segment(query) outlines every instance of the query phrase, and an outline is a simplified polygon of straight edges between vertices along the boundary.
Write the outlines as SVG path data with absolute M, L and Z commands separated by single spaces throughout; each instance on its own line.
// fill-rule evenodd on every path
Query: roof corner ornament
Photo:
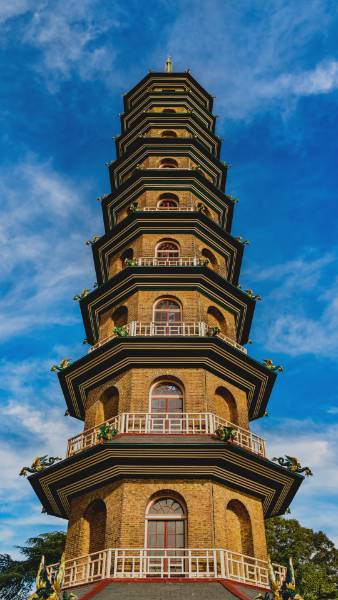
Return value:
M 165 72 L 168 73 L 172 73 L 173 71 L 173 65 L 170 56 L 168 56 L 166 60 L 165 67 Z

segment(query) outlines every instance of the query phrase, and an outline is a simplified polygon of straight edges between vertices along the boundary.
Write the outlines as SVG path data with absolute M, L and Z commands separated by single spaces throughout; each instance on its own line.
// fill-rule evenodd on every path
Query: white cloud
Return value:
M 116 50 L 113 46 L 112 39 L 114 29 L 120 26 L 122 18 L 126 18 L 118 3 L 106 10 L 101 2 L 94 0 L 84 0 L 80 3 L 75 0 L 60 0 L 52 3 L 48 2 L 39 7 L 35 7 L 33 2 L 34 10 L 24 32 L 23 41 L 37 48 L 41 53 L 41 62 L 36 64 L 36 68 L 47 81 L 51 91 L 57 90 L 60 81 L 67 80 L 76 74 L 83 80 L 92 80 L 97 78 L 111 82 L 114 75 L 116 80 L 115 64 Z
M 258 313 L 256 323 L 257 329 L 256 338 L 273 352 L 280 352 L 293 356 L 311 354 L 336 360 L 338 355 L 338 280 L 332 277 L 332 271 L 336 268 L 337 258 L 334 253 L 328 253 L 318 257 L 314 253 L 304 255 L 294 260 L 266 268 L 255 268 L 248 270 L 247 274 L 255 287 L 259 288 L 259 282 L 263 282 L 268 284 L 267 294 L 263 292 L 264 300 L 264 310 Z
M 19 164 L 0 170 L 0 193 L 3 201 L 6 218 L 0 222 L 0 237 L 1 243 L 0 256 L 2 267 L 1 280 L 7 292 L 3 294 L 0 300 L 0 338 L 5 339 L 29 330 L 54 324 L 65 324 L 74 322 L 78 314 L 73 309 L 72 296 L 84 287 L 90 287 L 95 278 L 92 267 L 90 253 L 84 243 L 93 233 L 88 224 L 97 224 L 97 232 L 101 229 L 99 212 L 95 203 L 96 215 L 86 200 L 90 187 L 86 184 L 73 181 L 55 171 L 51 161 L 40 162 L 34 157 L 28 157 Z
M 298 457 L 303 466 L 310 466 L 314 476 L 307 477 L 302 484 L 291 506 L 291 517 L 297 518 L 304 526 L 317 530 L 323 529 L 333 542 L 338 543 L 338 522 L 336 518 L 338 501 L 338 423 L 328 425 L 310 420 L 282 419 L 270 419 L 271 430 L 262 422 L 256 426 L 257 431 L 266 438 L 268 457 L 277 457 L 286 455 Z
M 30 486 L 23 477 L 18 476 L 23 466 L 30 466 L 35 457 L 44 455 L 64 457 L 66 452 L 67 439 L 78 433 L 82 428 L 82 423 L 73 419 L 64 417 L 65 406 L 59 386 L 54 374 L 49 372 L 50 362 L 45 358 L 12 363 L 3 361 L 1 365 L 3 376 L 0 380 L 0 389 L 3 393 L 3 398 L 0 410 L 0 432 L 1 436 L 0 449 L 1 479 L 0 499 L 3 507 L 7 504 L 17 505 L 34 496 Z M 35 505 L 39 507 L 38 500 Z
M 334 60 L 327 60 L 316 66 L 313 70 L 309 70 L 294 74 L 284 74 L 277 78 L 270 87 L 266 85 L 266 93 L 275 96 L 281 96 L 285 94 L 292 94 L 298 96 L 303 96 L 328 93 L 338 88 L 338 61 Z
M 9 2 L 6 0 L 2 0 L 0 3 L 0 24 L 5 22 L 9 19 L 22 15 L 30 11 L 33 5 L 32 0 L 12 0 Z
M 272 267 L 255 268 L 255 267 L 247 269 L 246 274 L 249 278 L 253 278 L 257 281 L 263 281 L 276 282 L 270 294 L 270 297 L 280 300 L 288 297 L 296 292 L 314 290 L 319 283 L 324 271 L 325 267 L 336 261 L 336 257 L 333 252 L 318 257 L 309 255 L 305 255 L 290 261 L 271 266 Z
M 228 118 L 239 119 L 249 119 L 255 112 L 274 107 L 286 111 L 297 98 L 305 95 L 327 93 L 338 88 L 337 63 L 334 57 L 316 55 L 315 63 L 311 54 L 311 41 L 326 36 L 335 18 L 327 2 L 309 2 L 300 0 L 296 3 L 279 0 L 264 4 L 258 0 L 239 2 L 232 1 L 225 3 L 220 0 L 207 0 L 203 2 L 182 2 L 175 22 L 171 28 L 166 48 L 180 70 L 190 67 L 207 89 L 217 96 L 217 109 Z M 307 59 L 310 66 L 302 67 Z

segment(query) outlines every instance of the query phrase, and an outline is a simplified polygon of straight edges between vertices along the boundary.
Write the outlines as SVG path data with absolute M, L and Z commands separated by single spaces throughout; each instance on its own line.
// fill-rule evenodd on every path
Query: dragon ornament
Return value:
M 67 358 L 64 359 L 62 359 L 58 366 L 57 364 L 52 365 L 52 366 L 50 370 L 52 372 L 62 371 L 71 365 L 71 360 Z
M 65 569 L 65 559 L 63 553 L 58 570 L 50 581 L 45 564 L 45 559 L 42 555 L 36 579 L 36 590 L 29 596 L 27 600 L 78 600 L 78 598 L 75 594 L 64 591 L 62 591 Z
M 91 239 L 86 241 L 85 244 L 89 246 L 89 245 L 91 246 L 97 242 L 100 238 L 101 237 L 97 235 L 93 235 Z
M 97 431 L 97 437 L 100 442 L 100 443 L 104 443 L 106 441 L 110 441 L 117 435 L 118 431 L 114 426 L 113 424 L 107 422 L 99 427 Z
M 255 294 L 253 290 L 251 289 L 244 289 L 243 291 L 251 298 L 256 301 L 260 301 L 262 300 L 262 296 L 258 294 Z
M 38 473 L 44 470 L 48 467 L 52 465 L 56 462 L 63 459 L 60 457 L 48 457 L 48 455 L 43 455 L 45 456 L 35 458 L 31 466 L 32 467 L 23 467 L 18 476 L 22 476 L 26 477 L 28 473 Z
M 242 236 L 236 236 L 235 239 L 240 243 L 245 246 L 245 245 L 249 245 L 250 244 L 249 240 L 244 239 Z
M 215 435 L 222 441 L 226 442 L 230 441 L 231 442 L 235 439 L 236 433 L 236 429 L 229 426 L 224 426 L 220 425 L 215 431 Z
M 290 472 L 294 473 L 305 474 L 305 476 L 312 476 L 313 474 L 309 467 L 302 467 L 300 462 L 298 458 L 286 455 L 284 457 L 272 458 L 272 461 L 277 462 L 281 466 L 287 468 Z
M 273 361 L 270 359 L 264 359 L 262 362 L 265 366 L 267 368 L 273 372 L 283 372 L 283 367 L 279 365 L 274 365 Z
M 292 559 L 290 556 L 285 579 L 281 584 L 278 584 L 270 557 L 268 557 L 268 569 L 269 583 L 271 591 L 267 592 L 264 594 L 258 594 L 253 600 L 303 600 L 302 596 L 296 593 L 296 586 L 294 570 Z
M 90 292 L 91 291 L 87 288 L 84 288 L 81 292 L 80 294 L 76 294 L 73 298 L 74 301 L 80 301 L 84 299 Z

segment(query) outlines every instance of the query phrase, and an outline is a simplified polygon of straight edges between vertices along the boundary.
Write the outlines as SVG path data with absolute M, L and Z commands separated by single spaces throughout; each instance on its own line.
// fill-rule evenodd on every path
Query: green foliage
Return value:
M 7 554 L 0 554 L 0 600 L 26 600 L 34 582 L 39 566 L 42 555 L 45 555 L 46 564 L 52 564 L 59 561 L 65 546 L 65 532 L 51 532 L 27 539 L 26 546 L 18 547 L 25 558 L 24 560 L 14 560 Z
M 307 600 L 315 600 L 333 598 L 338 598 L 338 551 L 326 535 L 321 531 L 315 532 L 311 529 L 302 527 L 296 519 L 285 519 L 281 517 L 276 517 L 266 521 L 266 527 L 268 548 L 273 562 L 286 565 L 290 556 L 292 556 L 295 570 L 296 584 L 297 591 Z

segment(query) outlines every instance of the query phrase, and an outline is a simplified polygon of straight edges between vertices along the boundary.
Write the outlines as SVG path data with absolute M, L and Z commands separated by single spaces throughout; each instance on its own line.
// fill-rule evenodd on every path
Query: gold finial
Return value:
M 173 65 L 170 56 L 168 56 L 166 60 L 165 67 L 165 72 L 168 73 L 172 73 L 173 71 Z

